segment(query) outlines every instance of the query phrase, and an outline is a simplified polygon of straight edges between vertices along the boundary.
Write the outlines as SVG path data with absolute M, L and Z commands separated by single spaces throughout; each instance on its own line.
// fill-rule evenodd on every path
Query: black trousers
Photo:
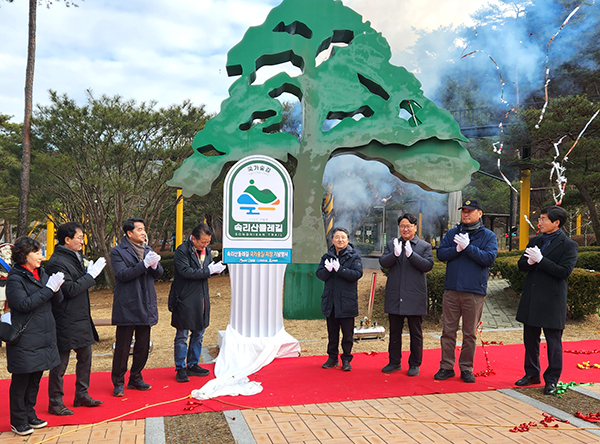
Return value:
M 342 361 L 350 362 L 353 357 L 351 353 L 353 344 L 354 326 L 355 317 L 341 318 L 337 318 L 332 314 L 327 319 L 328 343 L 327 352 L 330 359 L 338 359 L 339 347 L 339 334 L 341 329 L 342 335 L 341 345 L 343 354 L 341 356 Z
M 27 424 L 37 417 L 34 407 L 36 405 L 38 392 L 43 371 L 38 372 L 22 374 L 12 374 L 11 384 L 9 391 L 10 413 L 10 419 L 11 425 L 17 426 Z
M 563 330 L 559 329 L 555 329 L 543 328 L 543 330 L 547 345 L 548 366 L 543 375 L 546 384 L 551 383 L 555 384 L 559 381 L 562 370 L 562 336 Z M 542 328 L 524 324 L 523 337 L 525 348 L 525 360 L 524 367 L 526 375 L 536 377 L 540 375 L 541 371 L 539 358 L 541 335 Z
M 76 349 L 75 350 L 77 362 L 76 365 L 75 399 L 80 399 L 86 397 L 89 389 L 92 359 L 92 345 Z M 59 351 L 61 363 L 51 370 L 49 374 L 48 387 L 49 405 L 59 405 L 63 404 L 64 391 L 63 390 L 63 378 L 69 363 L 70 351 Z
M 132 338 L 135 332 L 135 343 L 133 353 L 133 360 L 130 374 L 129 381 L 136 383 L 142 381 L 142 376 L 141 372 L 145 366 L 149 354 L 150 334 L 151 326 L 117 326 L 116 331 L 116 341 L 113 359 L 111 377 L 114 386 L 124 386 L 125 375 L 127 371 L 128 360 Z
M 402 341 L 402 332 L 405 318 L 407 320 L 410 336 L 410 354 L 408 362 L 410 366 L 420 367 L 422 363 L 423 347 L 422 324 L 422 316 L 409 316 L 392 314 L 388 314 L 390 329 L 388 350 L 389 352 L 389 363 L 393 365 L 398 365 L 401 363 Z

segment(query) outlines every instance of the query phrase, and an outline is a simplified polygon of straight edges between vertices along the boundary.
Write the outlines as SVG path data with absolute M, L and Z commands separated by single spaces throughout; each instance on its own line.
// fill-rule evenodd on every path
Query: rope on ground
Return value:
M 38 442 L 38 444 L 46 443 L 54 440 L 58 440 L 60 437 L 68 435 L 72 433 L 113 421 L 119 420 L 124 417 L 147 409 L 159 406 L 181 401 L 192 398 L 190 394 L 184 397 L 162 402 L 144 406 L 140 408 L 120 415 L 115 417 L 111 418 L 98 422 L 79 427 L 75 429 L 50 437 Z
M 463 426 L 485 427 L 494 428 L 513 428 L 515 424 L 497 424 L 475 423 L 445 420 L 433 420 L 409 418 L 365 415 L 341 414 L 301 412 L 280 410 L 276 410 L 266 407 L 253 407 L 245 406 L 225 401 L 215 398 L 210 399 L 220 402 L 224 404 L 247 410 L 256 410 L 271 413 L 278 413 L 299 415 L 348 418 L 365 419 L 393 420 L 398 421 L 415 422 L 429 424 L 437 424 Z M 573 428 L 543 427 L 533 427 L 530 429 L 538 429 L 542 430 L 549 429 L 564 431 L 598 430 L 598 427 L 577 427 L 567 422 L 565 425 L 571 425 Z

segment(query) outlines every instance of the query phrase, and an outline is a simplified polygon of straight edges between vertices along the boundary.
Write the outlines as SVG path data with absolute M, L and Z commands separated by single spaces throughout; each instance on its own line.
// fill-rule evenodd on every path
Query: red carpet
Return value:
M 488 377 L 478 377 L 476 383 L 468 384 L 462 382 L 458 376 L 444 381 L 434 381 L 433 376 L 439 367 L 440 349 L 425 350 L 421 374 L 415 378 L 406 376 L 408 352 L 403 353 L 403 370 L 389 375 L 381 372 L 381 368 L 387 364 L 387 353 L 368 355 L 363 353 L 354 355 L 352 372 L 343 372 L 338 369 L 325 370 L 320 367 L 327 357 L 307 357 L 279 359 L 249 378 L 263 383 L 264 391 L 256 396 L 222 397 L 223 401 L 250 407 L 263 407 L 305 404 L 428 394 L 491 390 L 514 387 L 514 382 L 523 375 L 523 362 L 524 350 L 522 345 L 487 345 L 490 367 L 497 373 Z M 174 368 L 144 370 L 144 379 L 154 387 L 147 392 L 126 389 L 124 398 L 112 397 L 112 386 L 109 373 L 96 373 L 92 375 L 90 394 L 95 398 L 105 400 L 104 404 L 96 408 L 72 407 L 74 388 L 74 375 L 65 376 L 65 404 L 75 411 L 75 415 L 67 417 L 52 416 L 47 413 L 47 372 L 42 379 L 36 410 L 39 417 L 48 421 L 50 426 L 94 423 L 115 417 L 150 405 L 188 396 L 192 389 L 201 387 L 208 378 L 191 378 L 191 383 L 176 383 Z M 600 369 L 580 370 L 576 364 L 585 361 L 600 363 L 600 353 L 588 355 L 565 353 L 561 382 L 600 382 Z M 179 401 L 153 407 L 126 416 L 122 420 L 185 414 L 186 401 Z M 10 431 L 8 397 L 10 380 L 0 380 L 0 391 L 4 394 L 6 402 L 0 405 L 0 431 Z M 564 342 L 564 350 L 600 350 L 600 340 Z M 192 410 L 193 413 L 238 408 L 213 400 L 208 400 Z M 487 367 L 482 347 L 478 346 L 476 355 L 474 373 L 485 371 Z M 541 367 L 546 367 L 545 343 L 541 343 Z M 214 365 L 207 365 L 212 374 Z

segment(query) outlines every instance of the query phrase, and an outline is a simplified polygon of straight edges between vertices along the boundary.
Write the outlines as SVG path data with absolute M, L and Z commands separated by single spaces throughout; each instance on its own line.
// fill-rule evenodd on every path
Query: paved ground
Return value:
M 600 441 L 600 428 L 571 416 L 511 390 L 429 395 L 259 409 L 237 410 L 225 412 L 235 442 L 242 444 L 266 444 L 291 443 L 318 444 L 354 443 L 358 444 L 413 443 L 587 443 Z M 32 443 L 46 442 L 56 444 L 78 443 L 165 444 L 164 417 L 118 422 L 91 427 L 87 426 L 56 427 L 36 431 L 27 442 Z M 483 317 L 485 329 L 520 329 L 521 325 L 514 320 L 518 301 L 507 290 L 507 282 L 501 279 L 490 279 Z M 514 433 L 509 430 L 522 423 L 541 422 L 543 411 L 562 419 L 569 419 L 571 424 L 561 423 L 558 429 L 537 427 L 526 433 Z M 23 443 L 23 439 L 10 432 L 0 433 L 0 444 Z M 600 401 L 600 387 L 579 387 L 577 390 Z M 56 438 L 57 436 L 75 429 L 75 433 Z

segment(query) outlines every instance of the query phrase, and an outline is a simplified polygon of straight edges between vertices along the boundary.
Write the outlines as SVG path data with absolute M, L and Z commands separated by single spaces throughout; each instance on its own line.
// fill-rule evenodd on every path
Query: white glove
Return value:
M 100 257 L 96 262 L 92 261 L 93 260 L 89 261 L 87 272 L 95 279 L 101 272 L 105 266 L 106 264 L 106 260 L 104 257 Z
M 336 258 L 337 259 L 333 259 L 331 263 L 333 268 L 336 272 L 339 270 L 340 264 L 338 259 Z
M 214 274 L 218 274 L 222 273 L 225 270 L 226 266 L 221 262 L 223 261 L 219 261 L 218 263 L 211 262 L 208 266 L 211 275 Z
M 533 265 L 535 263 L 540 263 L 543 258 L 542 252 L 541 251 L 538 246 L 536 246 L 532 247 L 526 248 L 524 255 L 528 258 L 528 263 L 529 265 Z
M 327 270 L 327 271 L 331 272 L 333 269 L 332 261 L 331 259 L 327 259 L 324 261 L 324 265 Z
M 153 267 L 151 268 L 156 268 L 161 258 L 162 257 L 155 252 L 151 250 L 146 256 L 143 261 L 146 268 Z
M 399 257 L 401 253 L 401 246 L 399 240 L 396 238 L 394 238 L 393 241 L 394 249 L 394 253 L 396 257 Z
M 457 245 L 457 252 L 460 252 L 464 250 L 469 245 L 470 241 L 469 237 L 467 233 L 461 233 L 456 235 L 455 235 L 453 240 Z
M 407 258 L 411 256 L 413 252 L 412 246 L 410 241 L 408 240 L 406 241 L 405 242 L 405 247 L 404 251 Z
M 46 287 L 50 288 L 53 292 L 57 292 L 60 288 L 60 287 L 64 282 L 65 281 L 64 274 L 63 272 L 56 272 L 50 276 L 47 282 Z

